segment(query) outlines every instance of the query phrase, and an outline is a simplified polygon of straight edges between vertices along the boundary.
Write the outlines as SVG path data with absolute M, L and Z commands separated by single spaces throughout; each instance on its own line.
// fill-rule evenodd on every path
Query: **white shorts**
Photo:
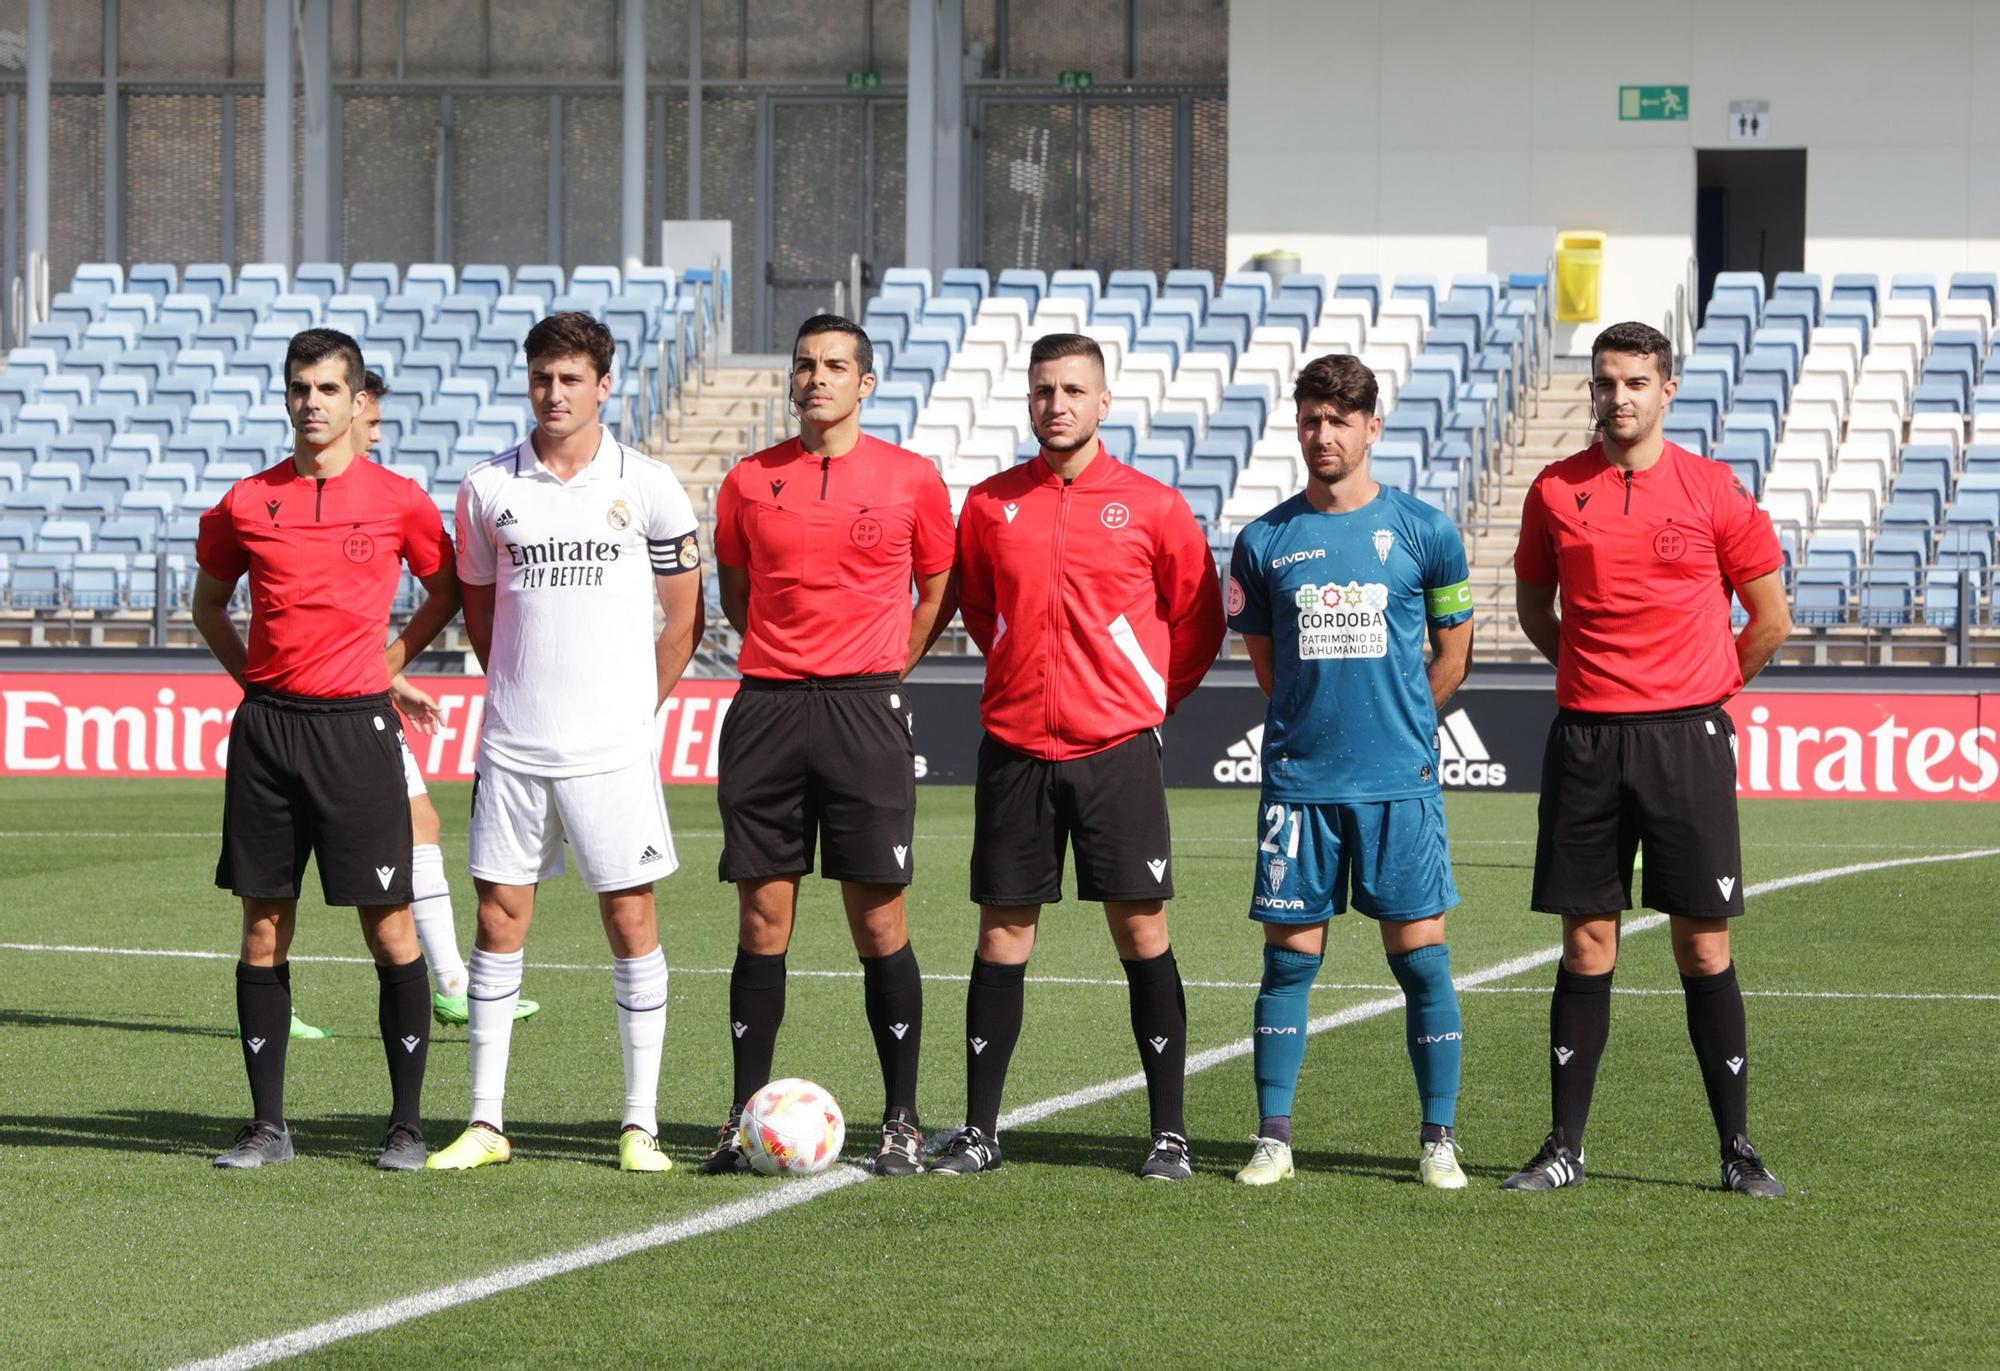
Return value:
M 514 772 L 482 760 L 475 772 L 470 835 L 470 871 L 475 878 L 506 885 L 532 885 L 564 874 L 566 841 L 586 886 L 598 893 L 644 886 L 677 870 L 657 754 L 649 754 L 616 771 L 561 778 Z
M 406 739 L 399 734 L 399 740 L 401 744 L 403 767 L 407 797 L 411 799 L 427 795 L 427 787 L 413 753 Z

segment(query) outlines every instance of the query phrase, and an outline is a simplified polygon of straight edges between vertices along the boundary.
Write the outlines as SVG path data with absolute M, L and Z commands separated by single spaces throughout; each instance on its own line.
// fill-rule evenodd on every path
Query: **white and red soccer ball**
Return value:
M 761 1175 L 809 1176 L 822 1172 L 838 1160 L 845 1138 L 844 1114 L 831 1094 L 819 1085 L 805 1079 L 789 1078 L 770 1082 L 752 1096 L 741 1113 L 738 1140 L 752 1170 Z

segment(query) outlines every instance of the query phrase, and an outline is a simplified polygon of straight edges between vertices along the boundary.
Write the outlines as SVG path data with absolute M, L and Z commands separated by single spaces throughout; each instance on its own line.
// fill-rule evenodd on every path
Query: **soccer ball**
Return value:
M 752 1170 L 763 1175 L 809 1176 L 823 1171 L 838 1160 L 845 1138 L 844 1114 L 830 1093 L 813 1082 L 794 1077 L 769 1083 L 754 1094 L 742 1111 L 738 1140 Z

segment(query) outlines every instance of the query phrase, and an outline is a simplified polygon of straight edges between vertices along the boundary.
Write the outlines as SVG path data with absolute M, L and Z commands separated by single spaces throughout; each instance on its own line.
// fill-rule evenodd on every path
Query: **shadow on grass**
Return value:
M 161 1019 L 135 1018 L 113 1019 L 22 1010 L 0 1010 L 0 1027 L 108 1029 L 118 1031 L 168 1033 L 195 1036 L 234 1039 L 237 1035 L 231 1028 L 208 1025 L 194 1025 Z

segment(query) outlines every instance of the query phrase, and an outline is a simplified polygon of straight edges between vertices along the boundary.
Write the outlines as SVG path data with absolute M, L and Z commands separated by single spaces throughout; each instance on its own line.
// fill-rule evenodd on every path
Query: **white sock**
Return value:
M 503 1101 L 515 1010 L 520 996 L 524 951 L 506 954 L 482 950 L 474 946 L 468 976 L 468 1028 L 472 1085 L 471 1118 L 504 1130 Z
M 428 965 L 436 993 L 452 998 L 466 994 L 467 969 L 459 954 L 449 885 L 440 848 L 433 843 L 414 846 L 411 871 L 414 892 L 413 915 L 420 944 Z
M 625 1078 L 626 1098 L 623 1125 L 637 1125 L 656 1137 L 658 1087 L 667 1016 L 668 968 L 661 948 L 634 959 L 614 959 L 613 972 Z

